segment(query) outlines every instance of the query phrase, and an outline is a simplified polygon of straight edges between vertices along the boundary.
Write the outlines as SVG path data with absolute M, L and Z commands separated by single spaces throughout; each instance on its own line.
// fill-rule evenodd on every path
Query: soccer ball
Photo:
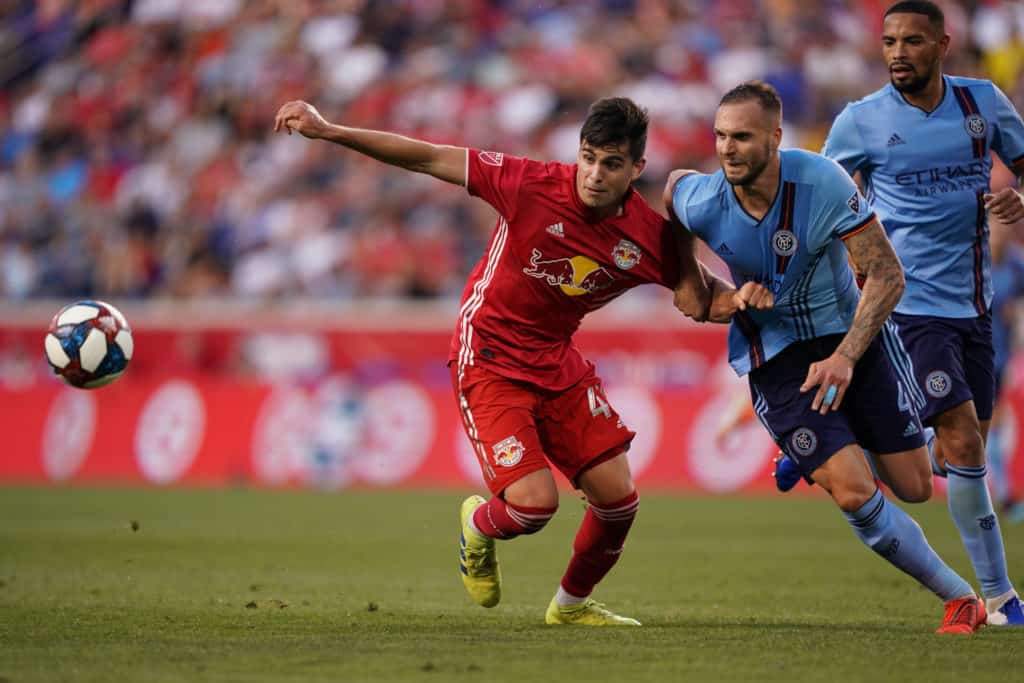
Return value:
M 52 321 L 45 339 L 45 354 L 48 362 L 58 376 L 71 386 L 90 389 L 100 387 L 113 382 L 124 372 L 133 353 L 133 342 L 131 331 L 125 318 L 114 306 L 101 301 L 82 301 L 67 306 L 60 310 Z

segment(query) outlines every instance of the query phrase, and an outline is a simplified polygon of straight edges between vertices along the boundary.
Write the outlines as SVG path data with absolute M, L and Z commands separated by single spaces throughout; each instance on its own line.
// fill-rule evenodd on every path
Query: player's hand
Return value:
M 774 295 L 769 289 L 758 283 L 750 281 L 745 283 L 737 290 L 733 294 L 733 303 L 737 310 L 744 311 L 748 309 L 761 310 L 771 309 L 774 304 Z
M 318 111 L 312 104 L 299 100 L 287 102 L 279 109 L 275 118 L 274 131 L 279 132 L 283 130 L 290 134 L 294 131 L 299 133 L 308 138 L 316 139 L 322 136 L 330 124 Z
M 826 359 L 810 365 L 806 379 L 800 389 L 801 392 L 806 392 L 818 387 L 817 392 L 812 402 L 811 408 L 823 415 L 830 410 L 836 411 L 840 406 L 853 375 L 853 362 L 845 356 L 836 352 Z
M 709 316 L 712 302 L 713 291 L 702 283 L 698 285 L 692 282 L 684 280 L 674 290 L 673 302 L 676 308 L 688 317 L 698 322 L 706 322 Z
M 1006 224 L 1011 224 L 1024 219 L 1024 197 L 1014 189 L 1007 187 L 994 194 L 984 194 L 985 207 L 991 215 Z

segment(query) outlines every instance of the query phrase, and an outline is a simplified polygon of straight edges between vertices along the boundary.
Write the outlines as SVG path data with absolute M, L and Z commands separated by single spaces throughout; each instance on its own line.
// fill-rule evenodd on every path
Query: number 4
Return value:
M 597 385 L 588 387 L 587 393 L 589 405 L 592 416 L 596 417 L 603 414 L 606 418 L 611 418 L 611 409 L 609 404 L 604 396 L 600 385 Z

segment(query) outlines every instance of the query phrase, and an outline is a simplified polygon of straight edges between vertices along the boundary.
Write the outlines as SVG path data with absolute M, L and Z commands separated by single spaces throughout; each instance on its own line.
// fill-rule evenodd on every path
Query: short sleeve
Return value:
M 835 161 L 851 176 L 857 171 L 866 169 L 868 161 L 862 138 L 857 128 L 851 108 L 847 106 L 836 118 L 826 139 L 822 152 L 824 156 Z
M 1004 93 L 998 87 L 992 86 L 995 92 L 996 124 L 996 129 L 992 144 L 993 149 L 1007 166 L 1012 167 L 1024 160 L 1024 123 L 1013 105 Z
M 675 215 L 688 231 L 698 234 L 689 209 L 694 193 L 700 185 L 700 178 L 707 177 L 699 173 L 692 173 L 679 177 L 672 191 L 672 208 Z
M 874 213 L 850 176 L 837 162 L 822 159 L 814 184 L 815 192 L 809 229 L 813 250 L 818 250 L 834 238 L 846 239 L 865 229 L 876 218 Z
M 467 151 L 467 190 L 470 195 L 479 197 L 494 207 L 506 221 L 512 221 L 515 214 L 522 185 L 531 163 L 536 163 L 523 158 L 509 156 L 499 152 L 471 149 Z

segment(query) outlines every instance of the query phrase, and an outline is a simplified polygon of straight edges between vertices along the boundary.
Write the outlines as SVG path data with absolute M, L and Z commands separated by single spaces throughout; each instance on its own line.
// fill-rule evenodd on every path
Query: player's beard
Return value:
M 890 80 L 894 88 L 899 92 L 904 94 L 915 95 L 923 91 L 931 80 L 935 70 L 935 65 L 933 62 L 923 74 L 917 75 L 917 71 L 911 66 L 914 71 L 915 77 L 908 81 L 902 84 L 897 83 L 894 76 L 890 70 Z
M 735 179 L 725 173 L 725 178 L 731 185 L 738 186 L 745 186 L 754 183 L 760 176 L 767 167 L 770 157 L 770 145 L 766 142 L 760 154 L 755 157 L 751 157 L 744 160 L 747 165 L 748 169 L 747 173 Z

